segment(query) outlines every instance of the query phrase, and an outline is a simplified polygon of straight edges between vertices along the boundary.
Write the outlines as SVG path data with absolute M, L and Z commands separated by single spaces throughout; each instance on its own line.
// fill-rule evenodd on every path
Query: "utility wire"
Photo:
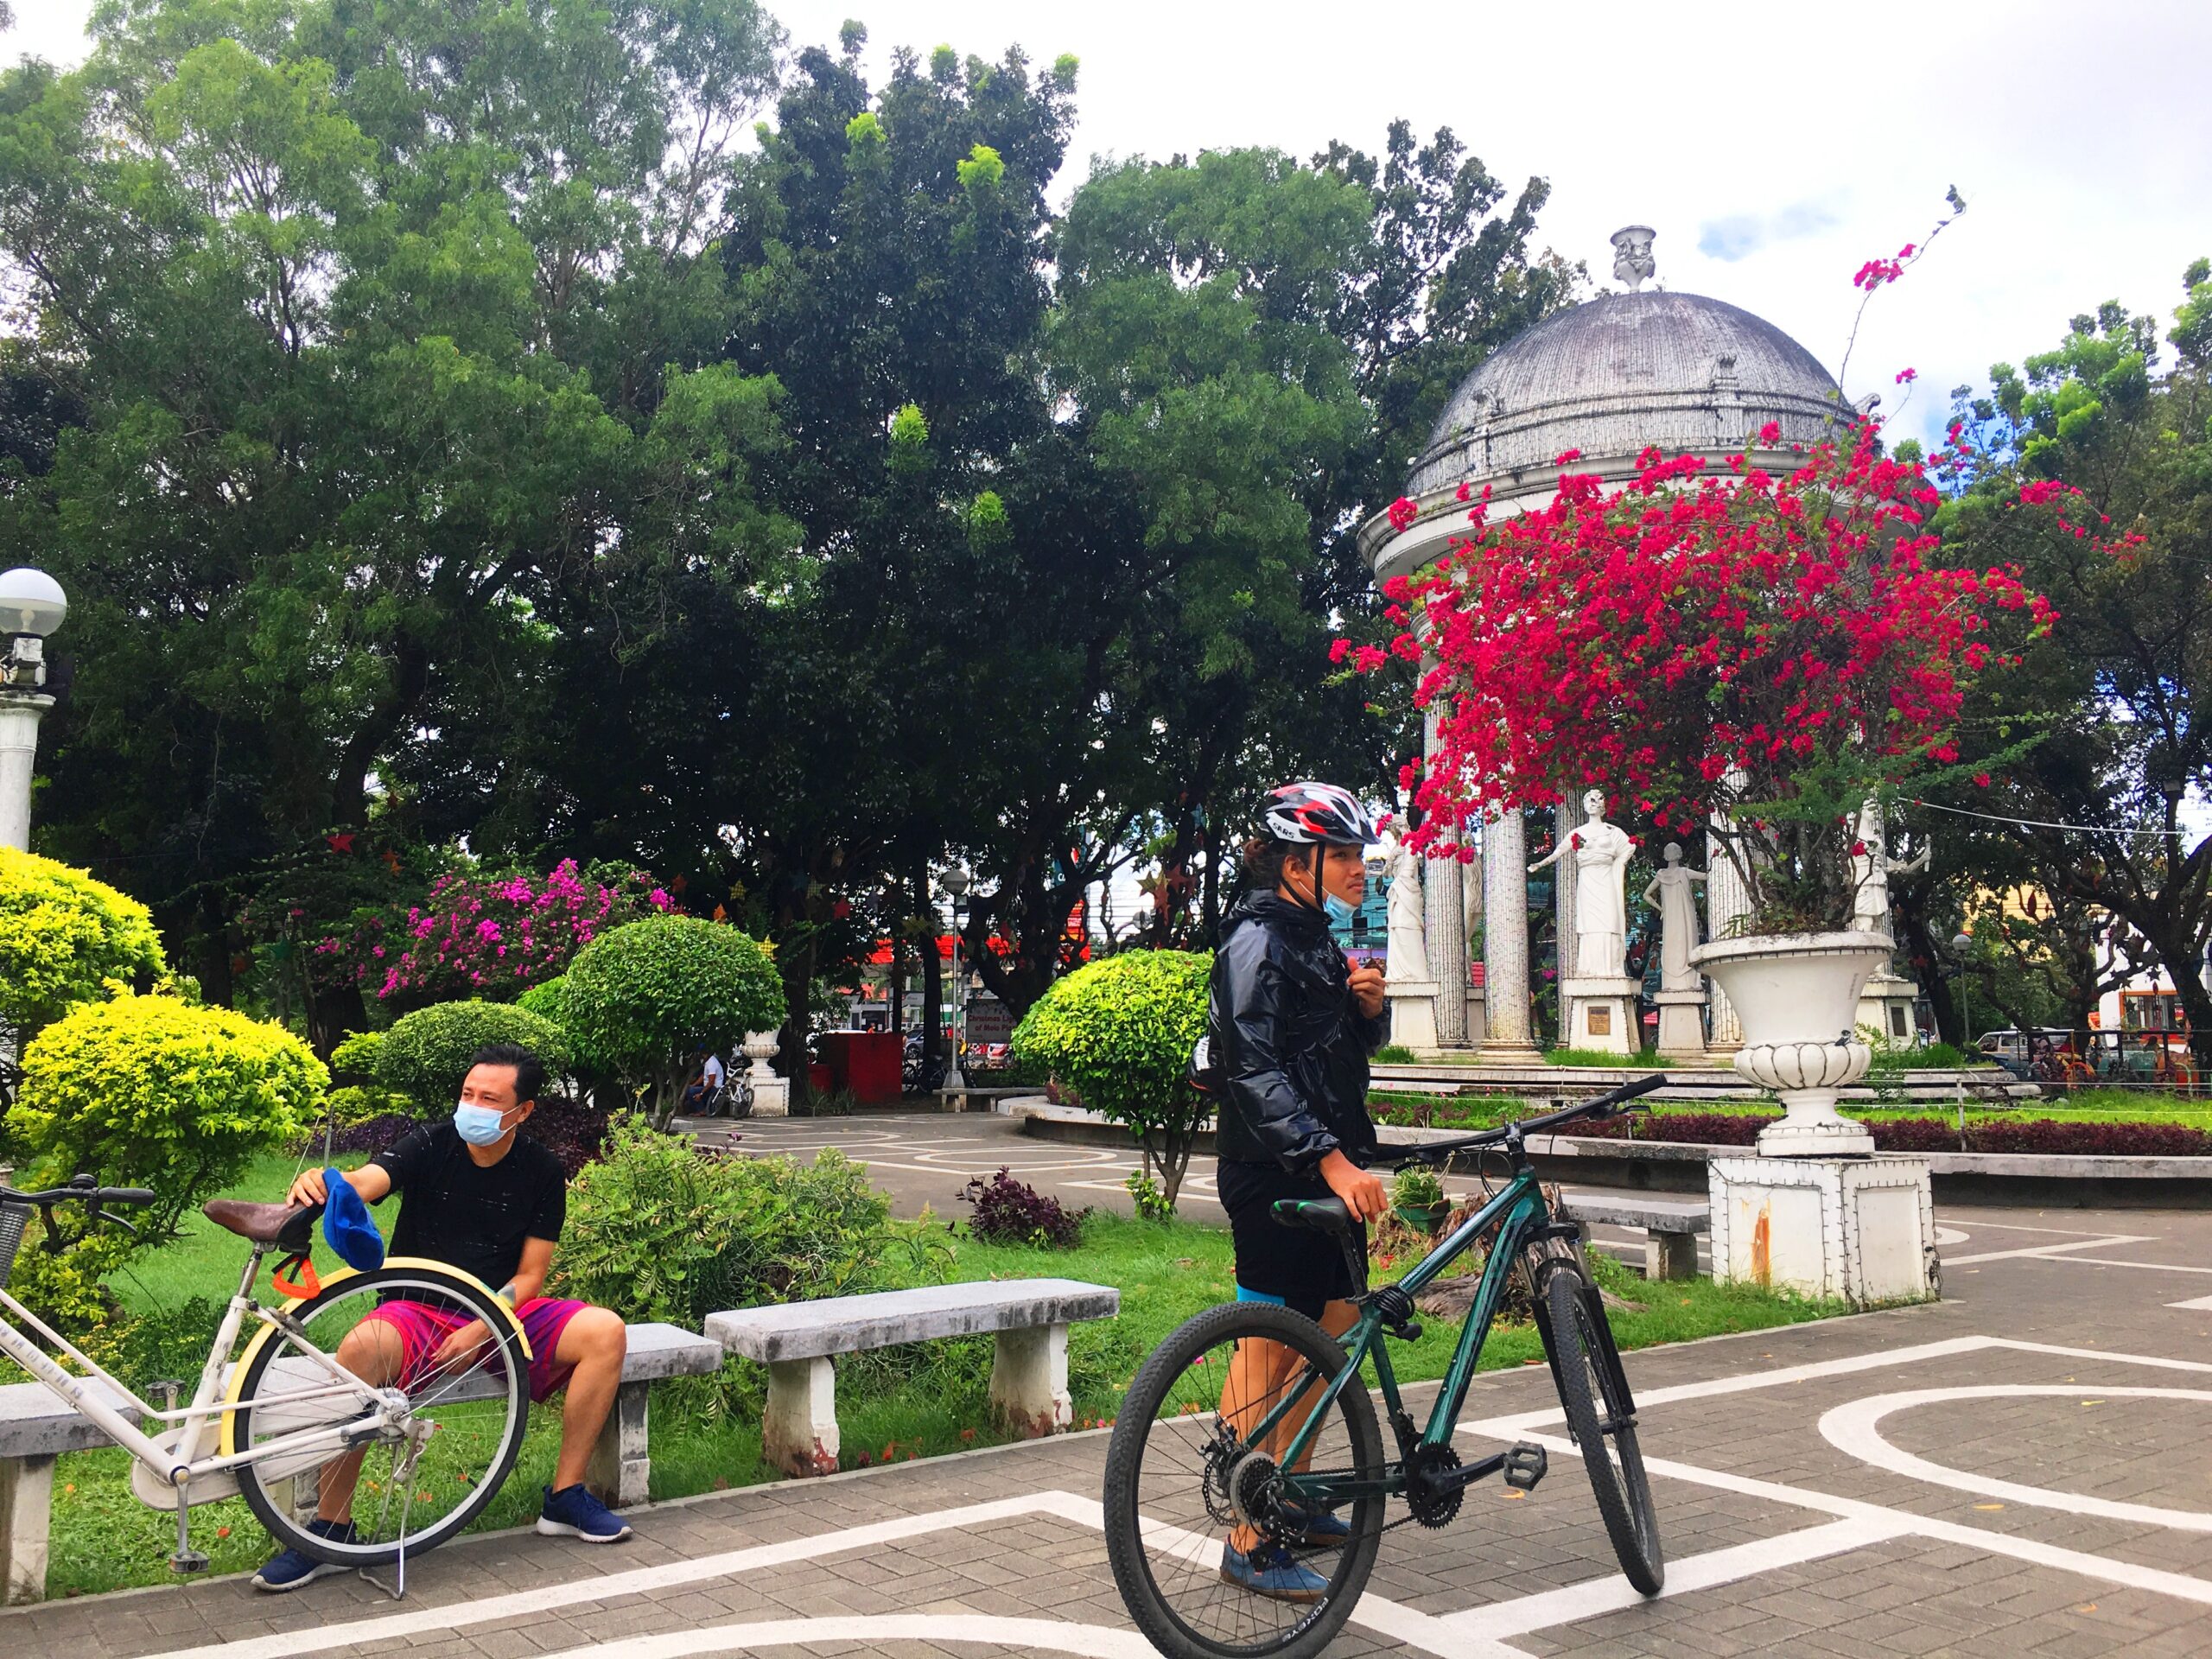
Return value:
M 2194 833 L 2190 830 L 2076 823 L 2063 822 L 2034 820 L 1980 812 L 1916 799 L 1909 799 L 1908 804 L 1932 810 L 1999 823 L 2101 834 L 2144 836 L 2184 838 Z

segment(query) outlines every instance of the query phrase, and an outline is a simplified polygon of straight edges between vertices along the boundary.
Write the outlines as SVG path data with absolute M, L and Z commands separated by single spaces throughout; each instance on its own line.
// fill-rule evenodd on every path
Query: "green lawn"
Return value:
M 1227 1230 L 1182 1221 L 1154 1224 L 1097 1212 L 1086 1222 L 1080 1248 L 1060 1252 L 981 1244 L 934 1220 L 906 1224 L 950 1247 L 949 1279 L 970 1281 L 1055 1274 L 1117 1286 L 1123 1295 L 1120 1318 L 1075 1326 L 1070 1336 L 1070 1382 L 1079 1426 L 1109 1422 L 1141 1359 L 1181 1321 L 1233 1295 L 1231 1245 Z M 839 1362 L 840 1425 L 846 1466 L 934 1455 L 996 1441 L 986 1405 L 991 1339 L 972 1337 L 853 1357 Z M 114 1449 L 66 1455 L 57 1467 L 49 1587 L 62 1596 L 165 1581 L 174 1522 L 140 1507 L 129 1494 L 125 1455 Z M 664 1498 L 775 1478 L 760 1460 L 758 1424 L 766 1376 L 757 1366 L 734 1361 L 718 1378 L 682 1379 L 656 1389 L 652 1421 L 653 1497 Z M 117 1290 L 149 1339 L 131 1344 L 118 1367 L 137 1380 L 195 1373 L 213 1321 L 180 1306 L 195 1296 L 219 1302 L 233 1290 L 244 1255 L 233 1236 L 195 1218 L 187 1236 L 144 1259 Z M 1614 1328 L 1623 1348 L 1794 1323 L 1843 1311 L 1840 1306 L 1704 1281 L 1648 1286 L 1630 1271 L 1601 1257 L 1597 1267 L 1614 1292 L 1638 1306 L 1615 1314 Z M 550 1471 L 559 1433 L 556 1412 L 537 1411 L 517 1471 L 478 1527 L 514 1526 L 531 1518 Z M 269 1541 L 238 1499 L 195 1510 L 194 1535 L 219 1573 L 252 1567 L 267 1555 Z M 1429 1319 L 1421 1341 L 1393 1347 L 1399 1376 L 1408 1382 L 1441 1376 L 1459 1327 Z M 1532 1326 L 1496 1327 L 1482 1357 L 1485 1370 L 1526 1364 L 1541 1357 Z M 235 1196 L 279 1197 L 292 1173 L 290 1159 L 264 1159 L 234 1188 Z M 1386 1277 L 1405 1270 L 1412 1261 L 1397 1260 Z

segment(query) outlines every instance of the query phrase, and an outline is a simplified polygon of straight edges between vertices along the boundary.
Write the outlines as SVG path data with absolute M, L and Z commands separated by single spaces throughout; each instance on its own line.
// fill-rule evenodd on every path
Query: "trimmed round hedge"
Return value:
M 64 1015 L 73 1006 L 105 1000 L 104 981 L 148 982 L 166 973 L 165 960 L 147 906 L 73 867 L 13 849 L 0 848 L 0 1022 L 25 1035 Z
M 403 1017 L 385 1033 L 375 1052 L 375 1077 L 384 1088 L 406 1097 L 417 1111 L 433 1117 L 451 1110 L 476 1051 L 493 1044 L 516 1044 L 537 1054 L 550 1075 L 565 1075 L 570 1065 L 570 1046 L 559 1026 L 517 1005 L 471 1001 L 436 1004 Z
M 141 1224 L 150 1238 L 166 1236 L 185 1210 L 238 1178 L 255 1154 L 299 1135 L 317 1116 L 328 1074 L 307 1045 L 286 1031 L 227 1009 L 192 1006 L 170 996 L 124 995 L 109 1001 L 82 1006 L 47 1027 L 25 1051 L 22 1093 L 6 1119 L 11 1143 L 36 1161 L 39 1173 L 25 1185 L 66 1180 L 80 1170 L 93 1172 L 106 1184 L 149 1186 L 161 1196 Z
M 691 1058 L 701 1048 L 726 1052 L 752 1032 L 779 1026 L 785 1015 L 785 998 L 780 977 L 763 945 L 734 926 L 687 917 L 648 918 L 609 930 L 578 952 L 562 981 L 562 1020 L 580 1065 L 619 1077 L 635 1090 L 651 1090 L 663 1118 L 671 1112 L 689 1072 Z
M 1172 1205 L 1198 1131 L 1212 1112 L 1212 1103 L 1189 1085 L 1187 1076 L 1193 1049 L 1205 1030 L 1211 954 L 1141 949 L 1095 961 L 1054 983 L 1031 1008 L 1011 1036 L 1015 1061 L 1047 1072 L 1077 1092 L 1084 1106 L 1129 1128 L 1142 1146 L 1147 1174 L 1156 1169 Z

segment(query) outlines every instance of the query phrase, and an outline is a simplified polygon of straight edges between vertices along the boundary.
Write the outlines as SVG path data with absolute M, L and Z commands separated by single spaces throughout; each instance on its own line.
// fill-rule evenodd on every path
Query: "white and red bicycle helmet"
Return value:
M 1266 832 L 1276 841 L 1302 844 L 1369 845 L 1382 838 L 1372 817 L 1351 792 L 1337 785 L 1314 781 L 1298 781 L 1273 790 L 1264 819 Z

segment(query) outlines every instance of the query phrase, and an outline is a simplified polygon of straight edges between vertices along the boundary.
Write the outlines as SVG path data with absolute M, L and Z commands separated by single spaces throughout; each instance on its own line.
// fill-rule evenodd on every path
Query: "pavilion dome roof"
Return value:
M 1720 300 L 1675 291 L 1631 291 L 1602 297 L 1556 314 L 1491 354 L 1453 393 L 1413 470 L 1405 493 L 1416 499 L 1462 481 L 1499 484 L 1531 473 L 1554 474 L 1559 454 L 1578 449 L 1586 461 L 1633 455 L 1652 444 L 1669 454 L 1739 451 L 1766 422 L 1779 423 L 1783 444 L 1818 442 L 1848 412 L 1833 378 L 1807 349 L 1764 319 Z

